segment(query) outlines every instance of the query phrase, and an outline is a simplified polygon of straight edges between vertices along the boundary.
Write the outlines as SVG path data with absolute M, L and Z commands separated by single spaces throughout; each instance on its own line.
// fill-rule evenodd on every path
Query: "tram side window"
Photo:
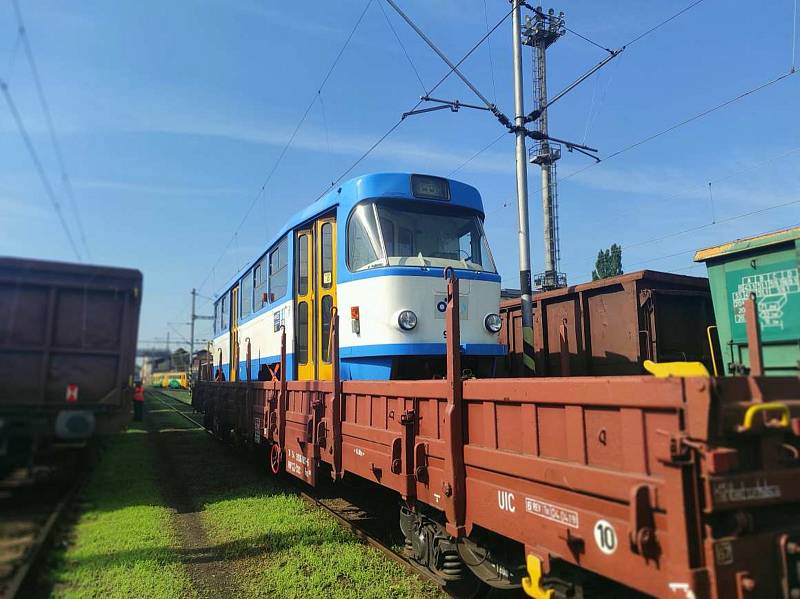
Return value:
M 252 271 L 249 271 L 242 279 L 240 285 L 240 311 L 239 318 L 246 318 L 252 311 L 253 306 L 252 283 L 253 285 Z
M 287 265 L 288 259 L 288 238 L 285 237 L 269 255 L 269 290 L 270 300 L 274 301 L 281 298 L 286 294 L 288 286 L 288 269 Z
M 321 229 L 322 245 L 322 253 L 321 257 L 322 267 L 322 287 L 326 289 L 331 288 L 333 284 L 333 229 L 332 224 L 328 222 L 323 224 Z
M 213 332 L 216 336 L 219 330 L 219 313 L 218 315 L 219 307 L 218 302 L 214 304 Z
M 262 308 L 268 303 L 263 295 L 267 292 L 267 279 L 265 275 L 265 259 L 262 259 L 255 267 L 253 271 L 253 284 L 254 288 L 253 295 L 253 302 L 254 312 Z
M 387 218 L 381 218 L 380 220 L 385 250 L 387 255 L 392 256 L 396 255 L 395 250 L 395 239 L 393 222 Z
M 298 304 L 297 309 L 297 337 L 296 356 L 299 364 L 308 364 L 308 344 L 309 340 L 308 329 L 308 303 L 304 301 Z
M 384 265 L 382 250 L 372 208 L 370 205 L 361 204 L 355 208 L 348 224 L 347 238 L 348 256 L 348 264 L 351 271 L 356 271 L 375 266 Z
M 223 331 L 227 330 L 229 326 L 228 319 L 228 297 L 227 293 L 221 300 L 220 305 L 221 305 L 220 312 L 220 330 Z
M 296 261 L 297 263 L 297 290 L 296 292 L 298 296 L 304 296 L 308 294 L 309 273 L 308 272 L 308 257 L 309 235 L 303 234 L 298 237 Z
M 332 314 L 332 309 L 333 301 L 331 295 L 325 295 L 322 299 L 321 313 L 322 319 L 321 326 L 322 338 L 321 342 L 322 356 L 322 360 L 327 363 L 330 363 L 331 359 L 330 354 L 330 326 Z
M 411 256 L 415 254 L 413 240 L 413 233 L 410 229 L 403 227 L 398 227 L 398 236 L 397 247 L 399 255 Z
M 463 231 L 458 240 L 459 246 L 459 258 L 490 270 L 494 268 L 482 231 L 474 225 L 472 225 Z

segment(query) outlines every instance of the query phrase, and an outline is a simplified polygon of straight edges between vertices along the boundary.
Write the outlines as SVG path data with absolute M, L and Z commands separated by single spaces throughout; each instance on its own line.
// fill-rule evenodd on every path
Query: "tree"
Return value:
M 593 281 L 623 274 L 622 263 L 622 248 L 617 244 L 612 244 L 610 248 L 606 250 L 600 250 L 597 257 L 595 269 L 592 273 L 592 279 Z

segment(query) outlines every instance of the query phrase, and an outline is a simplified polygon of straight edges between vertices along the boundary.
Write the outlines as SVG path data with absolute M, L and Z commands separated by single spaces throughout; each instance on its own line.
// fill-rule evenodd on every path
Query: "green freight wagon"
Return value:
M 765 375 L 800 375 L 800 226 L 732 242 L 697 251 L 693 260 L 706 263 L 709 277 L 722 359 L 720 374 L 741 374 L 749 371 L 749 360 L 744 312 L 744 303 L 751 293 L 755 294 L 762 338 L 764 371 Z

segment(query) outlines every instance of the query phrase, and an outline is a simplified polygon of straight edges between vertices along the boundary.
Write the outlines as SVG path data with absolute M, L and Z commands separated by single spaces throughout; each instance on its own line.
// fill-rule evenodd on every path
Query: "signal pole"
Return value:
M 523 363 L 526 370 L 532 374 L 535 370 L 533 339 L 531 272 L 531 259 L 529 229 L 528 194 L 526 143 L 526 117 L 524 109 L 524 99 L 522 57 L 521 6 L 524 0 L 513 0 L 512 17 L 514 85 L 515 109 L 514 129 L 516 145 L 516 173 L 518 216 L 518 240 L 523 338 Z
M 190 322 L 190 342 L 189 363 L 189 367 L 190 379 L 191 377 L 193 362 L 194 338 L 195 330 L 195 320 L 196 298 L 196 289 L 193 287 L 191 292 L 192 298 L 191 315 Z
M 527 16 L 524 34 L 525 38 L 524 44 L 532 47 L 534 56 L 534 100 L 538 115 L 538 131 L 542 134 L 542 138 L 531 150 L 529 157 L 531 163 L 538 164 L 541 168 L 541 187 L 543 212 L 544 272 L 536 275 L 535 282 L 537 287 L 547 290 L 566 286 L 566 275 L 559 271 L 560 246 L 559 241 L 558 220 L 556 162 L 561 156 L 561 145 L 548 140 L 548 128 L 546 72 L 546 49 L 565 33 L 563 11 L 556 17 L 553 8 L 545 14 L 538 6 L 531 17 Z
M 189 367 L 190 379 L 192 374 L 193 364 L 193 359 L 195 336 L 195 320 L 213 320 L 213 316 L 200 315 L 196 314 L 196 300 L 197 292 L 194 287 L 191 292 L 192 298 L 192 302 L 190 324 L 190 342 Z

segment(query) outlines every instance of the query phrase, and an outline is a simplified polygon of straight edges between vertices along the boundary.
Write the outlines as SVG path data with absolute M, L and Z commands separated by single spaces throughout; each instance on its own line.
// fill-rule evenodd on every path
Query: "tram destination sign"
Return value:
M 417 198 L 447 201 L 450 199 L 450 192 L 448 180 L 440 177 L 427 176 L 423 175 L 411 175 L 412 194 Z

